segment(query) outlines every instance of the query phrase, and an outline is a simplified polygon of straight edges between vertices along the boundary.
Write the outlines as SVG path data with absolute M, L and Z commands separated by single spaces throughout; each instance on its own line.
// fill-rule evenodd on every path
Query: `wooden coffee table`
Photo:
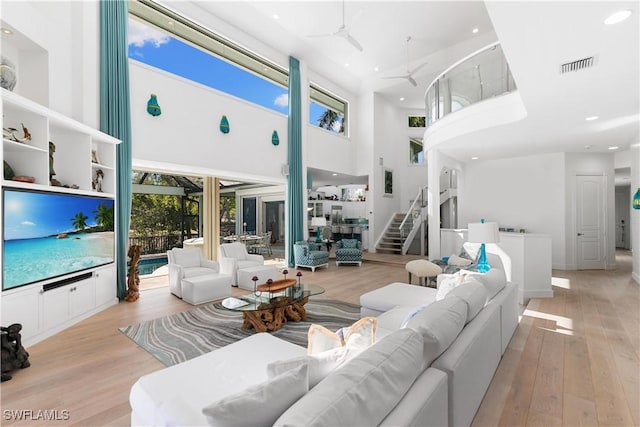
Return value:
M 325 289 L 318 286 L 292 283 L 285 286 L 276 282 L 283 282 L 278 280 L 271 285 L 271 291 L 266 290 L 260 291 L 239 297 L 246 305 L 229 309 L 235 311 L 241 311 L 243 315 L 242 329 L 248 329 L 252 328 L 257 332 L 275 331 L 282 328 L 287 321 L 299 321 L 306 320 L 306 310 L 304 306 L 308 301 L 310 296 L 323 293 Z M 263 285 L 258 286 L 259 290 Z

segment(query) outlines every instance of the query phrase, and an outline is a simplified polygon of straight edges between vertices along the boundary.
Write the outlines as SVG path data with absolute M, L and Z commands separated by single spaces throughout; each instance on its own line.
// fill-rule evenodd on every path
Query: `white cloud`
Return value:
M 21 222 L 21 225 L 30 226 L 35 226 L 36 224 L 30 221 L 26 221 L 26 220 Z
M 274 101 L 274 105 L 281 107 L 287 107 L 288 105 L 288 94 L 280 94 Z
M 339 133 L 341 128 L 341 124 L 340 121 L 336 120 L 333 124 L 332 127 L 333 131 L 337 133 Z
M 147 43 L 153 44 L 156 47 L 160 47 L 161 45 L 169 42 L 170 37 L 165 34 L 134 19 L 129 19 L 128 34 L 128 44 L 137 47 L 142 47 Z

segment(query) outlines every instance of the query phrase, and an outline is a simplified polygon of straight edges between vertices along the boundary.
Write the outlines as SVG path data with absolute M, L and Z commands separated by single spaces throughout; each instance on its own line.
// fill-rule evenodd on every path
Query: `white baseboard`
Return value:
M 552 269 L 561 270 L 576 270 L 576 266 L 575 265 L 567 264 L 554 264 L 553 266 L 552 264 Z
M 632 278 L 636 283 L 640 285 L 640 274 L 634 271 L 633 273 L 632 271 Z
M 520 292 L 520 304 L 526 305 L 531 298 L 553 298 L 554 294 L 553 290 L 530 290 L 526 291 L 522 290 Z

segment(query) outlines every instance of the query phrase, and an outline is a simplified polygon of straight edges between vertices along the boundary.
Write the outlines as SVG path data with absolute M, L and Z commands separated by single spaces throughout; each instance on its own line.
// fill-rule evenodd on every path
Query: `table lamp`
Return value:
M 485 243 L 495 243 L 499 242 L 498 224 L 495 222 L 486 222 L 482 218 L 480 223 L 468 223 L 468 242 L 473 243 L 481 243 L 477 267 L 478 272 L 485 273 L 490 271 L 490 266 L 487 260 L 486 256 Z
M 327 220 L 323 217 L 313 217 L 311 221 L 311 225 L 313 226 L 317 226 L 316 243 L 318 243 L 322 242 L 321 229 L 321 227 L 323 227 L 327 225 Z

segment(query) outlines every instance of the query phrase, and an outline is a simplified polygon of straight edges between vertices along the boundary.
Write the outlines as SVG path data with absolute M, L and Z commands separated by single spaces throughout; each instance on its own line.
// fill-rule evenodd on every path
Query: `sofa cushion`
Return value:
M 389 310 L 399 305 L 409 305 L 407 304 L 418 305 L 427 304 L 435 301 L 436 289 L 412 285 L 398 282 L 394 282 L 381 288 L 370 291 L 360 296 L 360 305 L 377 311 L 384 312 Z
M 243 243 L 237 242 L 232 242 L 234 243 L 229 243 L 221 245 L 222 250 L 224 254 L 223 256 L 228 258 L 232 258 L 240 260 L 245 260 L 247 252 L 245 247 Z
M 179 265 L 185 268 L 192 267 L 200 267 L 200 261 L 202 258 L 202 253 L 201 249 L 197 248 L 177 248 L 172 251 L 175 264 Z
M 488 292 L 485 286 L 473 277 L 468 279 L 461 285 L 454 288 L 447 294 L 446 298 L 458 297 L 467 303 L 467 318 L 465 324 L 470 322 L 484 307 L 487 301 Z
M 307 364 L 309 369 L 309 389 L 314 387 L 334 370 L 339 368 L 360 353 L 363 349 L 354 349 L 346 347 L 339 347 L 316 354 L 303 356 L 285 360 L 281 360 L 273 362 L 267 365 L 267 374 L 270 379 L 283 373 L 296 368 L 303 364 Z
M 507 281 L 505 272 L 501 269 L 497 268 L 491 268 L 491 270 L 484 274 L 479 274 L 472 276 L 483 284 L 486 288 L 488 292 L 488 300 L 493 299 L 506 285 Z
M 364 349 L 372 345 L 375 341 L 375 337 L 377 325 L 377 319 L 374 317 L 366 317 L 357 321 L 351 326 L 346 328 L 342 328 L 336 332 L 331 331 L 322 325 L 313 324 L 309 327 L 308 336 L 308 354 L 313 354 L 320 353 L 335 348 L 345 346 L 351 349 L 358 350 Z
M 466 322 L 467 310 L 467 303 L 456 296 L 432 303 L 427 309 L 420 311 L 408 322 L 407 327 L 416 331 L 422 335 L 424 347 L 424 367 L 428 366 L 450 346 L 463 328 Z
M 289 407 L 308 391 L 308 367 L 305 363 L 295 369 L 288 371 L 265 382 L 252 386 L 237 394 L 228 396 L 201 409 L 210 426 L 227 426 L 231 425 L 256 426 L 272 425 Z
M 313 426 L 346 425 L 355 426 L 378 425 L 403 397 L 421 371 L 423 342 L 419 334 L 407 329 L 397 331 L 381 340 L 361 353 L 341 368 L 333 372 L 294 404 L 276 421 L 275 426 Z

